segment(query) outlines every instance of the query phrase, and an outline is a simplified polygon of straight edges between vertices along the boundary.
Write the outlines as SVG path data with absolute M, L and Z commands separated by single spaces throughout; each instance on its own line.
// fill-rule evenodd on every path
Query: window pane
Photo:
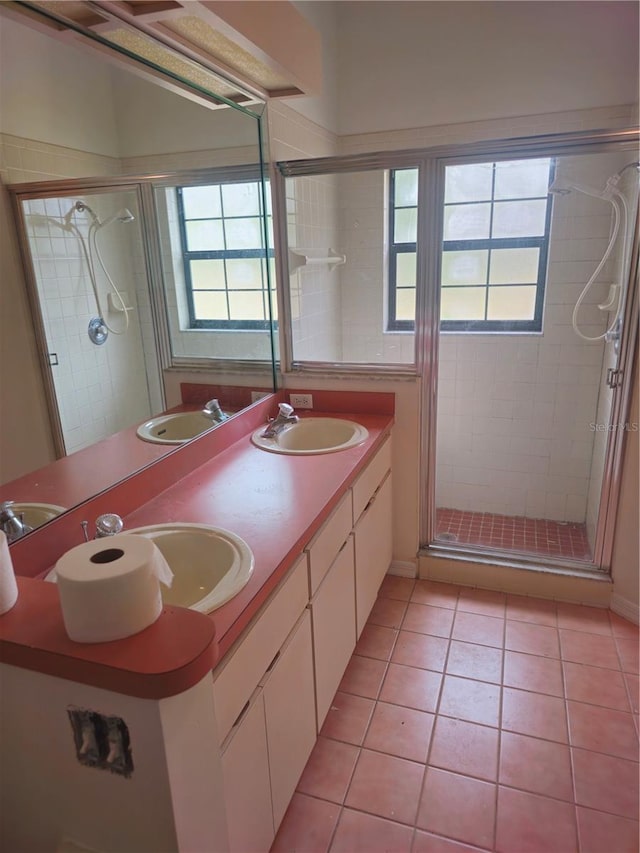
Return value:
M 535 160 L 512 161 L 497 163 L 496 168 L 494 198 L 499 199 L 537 197 L 547 196 L 549 181 L 550 159 L 537 159 Z
M 401 207 L 417 205 L 418 185 L 418 169 L 395 170 L 395 183 L 394 204 Z
M 526 201 L 498 202 L 494 205 L 493 238 L 510 237 L 541 236 L 545 234 L 545 224 L 547 203 L 545 199 L 537 201 Z
M 417 209 L 410 208 L 408 209 L 400 209 L 395 212 L 394 229 L 394 242 L 399 243 L 415 243 L 417 238 Z
M 441 320 L 484 320 L 485 300 L 486 288 L 472 287 L 461 287 L 457 288 L 441 288 Z
M 247 291 L 249 292 L 229 293 L 230 319 L 235 320 L 261 320 L 265 319 L 262 291 Z
M 194 302 L 195 318 L 201 320 L 224 320 L 228 319 L 226 299 L 225 293 L 194 292 L 193 296 Z
M 224 289 L 225 285 L 225 272 L 223 260 L 190 260 L 191 283 L 194 290 L 205 289 Z
M 198 220 L 194 221 L 186 222 L 186 228 L 188 251 L 211 251 L 224 249 L 224 238 L 221 220 Z
M 494 249 L 491 253 L 489 284 L 499 284 L 536 283 L 538 279 L 539 255 L 539 248 L 519 248 L 517 249 Z
M 227 245 L 227 249 L 233 250 L 244 249 L 257 249 L 263 246 L 261 227 L 261 222 L 259 218 L 244 218 L 235 220 L 225 220 L 225 229 Z
M 191 187 L 183 188 L 182 194 L 185 218 L 189 219 L 193 218 L 197 219 L 202 218 L 215 218 L 221 216 L 220 189 L 218 185 L 211 186 Z
M 259 195 L 259 186 L 255 183 L 242 183 L 240 184 L 227 184 L 222 186 L 222 195 L 225 217 L 238 216 L 256 216 L 260 214 Z
M 489 237 L 491 204 L 469 204 L 445 207 L 444 216 L 444 240 L 482 239 Z
M 493 163 L 475 164 L 450 166 L 446 167 L 445 184 L 445 203 L 491 200 L 492 195 Z
M 471 250 L 467 251 L 444 251 L 442 258 L 442 276 L 441 281 L 443 286 L 453 286 L 486 284 L 487 278 L 488 250 Z
M 489 288 L 488 307 L 487 315 L 489 320 L 533 320 L 535 312 L 536 286 L 521 286 L 509 287 L 501 287 Z
M 396 291 L 396 320 L 415 321 L 415 289 L 401 289 Z
M 251 259 L 228 259 L 226 262 L 228 285 L 229 289 L 241 289 L 245 288 L 262 289 L 262 262 L 260 258 Z
M 416 280 L 416 252 L 408 252 L 406 253 L 398 253 L 396 256 L 396 287 L 415 286 Z

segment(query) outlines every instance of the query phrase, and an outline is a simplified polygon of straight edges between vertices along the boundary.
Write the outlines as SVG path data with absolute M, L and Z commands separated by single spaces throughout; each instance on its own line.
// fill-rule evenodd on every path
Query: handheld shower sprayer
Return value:
M 618 235 L 622 230 L 622 248 L 621 252 L 623 271 L 626 267 L 628 242 L 629 237 L 628 232 L 629 211 L 627 201 L 624 195 L 617 187 L 623 174 L 627 169 L 640 167 L 640 163 L 634 161 L 608 178 L 603 189 L 599 190 L 581 184 L 556 179 L 549 187 L 548 192 L 553 195 L 566 196 L 574 191 L 609 202 L 612 207 L 612 225 L 608 244 L 603 256 L 577 299 L 572 316 L 572 326 L 574 331 L 581 339 L 593 342 L 603 340 L 618 340 L 627 287 L 623 283 L 617 288 L 617 299 L 613 298 L 603 303 L 603 309 L 615 309 L 613 320 L 604 333 L 596 336 L 585 335 L 578 327 L 578 312 L 583 302 L 604 266 L 614 248 Z
M 105 342 L 109 331 L 115 334 L 124 334 L 128 328 L 130 311 L 106 267 L 99 248 L 97 236 L 100 231 L 114 222 L 118 221 L 124 223 L 132 222 L 136 218 L 128 208 L 121 208 L 102 222 L 93 209 L 85 201 L 77 200 L 62 219 L 61 227 L 68 231 L 75 233 L 81 244 L 87 265 L 90 281 L 95 299 L 99 317 L 93 318 L 89 326 L 89 336 L 93 342 L 99 345 Z M 123 330 L 117 330 L 111 327 L 104 318 L 99 294 L 94 261 L 94 253 L 97 258 L 101 268 L 121 307 L 124 317 L 125 324 Z M 87 213 L 90 220 L 86 244 L 84 237 L 72 217 L 77 213 Z

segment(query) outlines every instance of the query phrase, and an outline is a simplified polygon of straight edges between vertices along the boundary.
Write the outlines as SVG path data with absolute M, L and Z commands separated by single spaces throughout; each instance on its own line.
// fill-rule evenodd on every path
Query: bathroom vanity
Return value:
M 124 515 L 127 529 L 162 522 L 212 523 L 235 532 L 250 545 L 256 560 L 251 580 L 232 600 L 208 615 L 167 606 L 158 622 L 132 638 L 95 646 L 74 645 L 64 634 L 55 587 L 35 578 L 21 577 L 19 605 L 0 620 L 3 669 L 12 698 L 3 728 L 8 743 L 19 743 L 27 726 L 32 735 L 24 764 L 2 794 L 13 819 L 7 843 L 17 851 L 57 845 L 66 837 L 101 851 L 154 850 L 269 850 L 391 560 L 391 438 L 393 395 L 344 394 L 323 403 L 326 413 L 360 422 L 370 433 L 364 443 L 334 454 L 293 456 L 266 452 L 251 444 L 250 435 L 282 395 L 260 403 L 89 503 L 55 520 L 14 550 L 20 573 L 38 575 L 61 542 L 77 540 L 77 517 L 109 508 Z M 66 714 L 72 706 L 115 715 L 129 726 L 134 769 L 128 780 L 78 763 Z M 35 826 L 28 820 L 34 774 L 51 792 Z M 122 819 L 114 826 L 96 793 L 108 790 L 109 811 L 121 809 Z M 153 820 L 155 798 L 166 812 L 159 823 Z M 54 742 L 55 759 L 48 758 L 47 745 Z M 77 820 L 78 803 L 85 818 Z

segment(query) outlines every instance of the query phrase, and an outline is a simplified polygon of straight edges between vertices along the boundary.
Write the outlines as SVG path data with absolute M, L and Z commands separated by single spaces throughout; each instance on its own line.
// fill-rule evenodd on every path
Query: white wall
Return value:
M 635 365 L 631 366 L 634 375 L 633 384 L 633 393 L 628 421 L 628 429 L 625 439 L 625 449 L 620 498 L 616 527 L 612 563 L 612 577 L 614 585 L 612 604 L 613 609 L 636 622 L 640 622 L 640 535 L 638 521 L 640 516 L 639 483 L 640 461 L 640 376 L 638 358 L 636 358 Z
M 148 157 L 158 154 L 164 155 L 168 152 L 192 152 L 200 150 L 247 148 L 251 154 L 243 163 L 259 162 L 257 119 L 233 108 L 210 109 L 126 72 L 113 69 L 115 117 L 120 154 L 123 158 Z M 171 121 L 167 120 L 167 110 L 171 110 Z
M 590 108 L 637 101 L 638 77 L 638 5 L 632 2 L 400 2 L 337 2 L 338 66 L 338 132 L 342 135 L 447 124 Z
M 334 133 L 338 132 L 337 121 L 338 100 L 337 96 L 339 83 L 338 76 L 337 49 L 338 51 L 337 7 L 341 4 L 322 0 L 294 0 L 293 4 L 304 17 L 320 32 L 322 40 L 322 92 L 312 97 L 301 96 L 286 100 L 289 105 L 307 119 Z
M 158 701 L 136 698 L 3 664 L 2 722 L 0 726 L 4 771 L 0 776 L 1 795 L 0 836 L 2 849 L 22 853 L 39 853 L 61 849 L 64 840 L 98 851 L 114 853 L 164 853 L 181 850 L 227 850 L 219 751 L 210 675 L 182 694 Z M 70 707 L 121 717 L 129 729 L 133 771 L 129 778 L 82 764 L 77 760 L 73 734 L 67 712 Z
M 118 140 L 114 109 L 111 67 L 107 64 L 98 64 L 84 52 L 68 43 L 64 44 L 0 16 L 0 55 L 2 59 L 2 72 L 0 76 L 1 130 L 6 133 L 102 155 L 118 156 Z

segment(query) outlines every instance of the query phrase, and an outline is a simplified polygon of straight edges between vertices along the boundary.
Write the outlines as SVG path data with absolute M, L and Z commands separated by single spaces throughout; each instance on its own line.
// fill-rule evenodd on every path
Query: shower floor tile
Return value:
M 544 556 L 549 556 L 579 560 L 591 560 L 591 555 L 585 524 L 555 521 L 550 519 L 533 519 L 520 516 L 509 516 L 491 513 L 443 508 L 437 508 L 436 513 L 436 541 L 523 552 Z
M 354 655 L 274 843 L 271 853 L 445 853 L 481 851 L 496 853 L 636 853 L 638 847 L 639 764 L 633 712 L 638 706 L 638 678 L 630 673 L 627 652 L 619 643 L 639 645 L 638 627 L 607 610 L 527 597 L 525 611 L 522 598 L 429 581 L 401 579 L 403 609 L 399 609 L 397 577 L 384 583 L 367 626 L 376 629 L 380 613 L 394 612 L 391 660 Z M 437 609 L 443 602 L 454 617 L 453 631 L 445 637 L 417 632 L 413 607 Z M 563 638 L 576 635 L 582 647 L 609 644 L 614 652 L 603 669 L 592 657 L 587 664 L 572 662 Z M 492 627 L 487 646 L 455 637 L 457 623 Z M 375 679 L 354 677 L 363 662 L 376 667 Z M 477 603 L 493 604 L 492 616 L 467 611 Z M 407 638 L 420 643 L 407 655 Z

